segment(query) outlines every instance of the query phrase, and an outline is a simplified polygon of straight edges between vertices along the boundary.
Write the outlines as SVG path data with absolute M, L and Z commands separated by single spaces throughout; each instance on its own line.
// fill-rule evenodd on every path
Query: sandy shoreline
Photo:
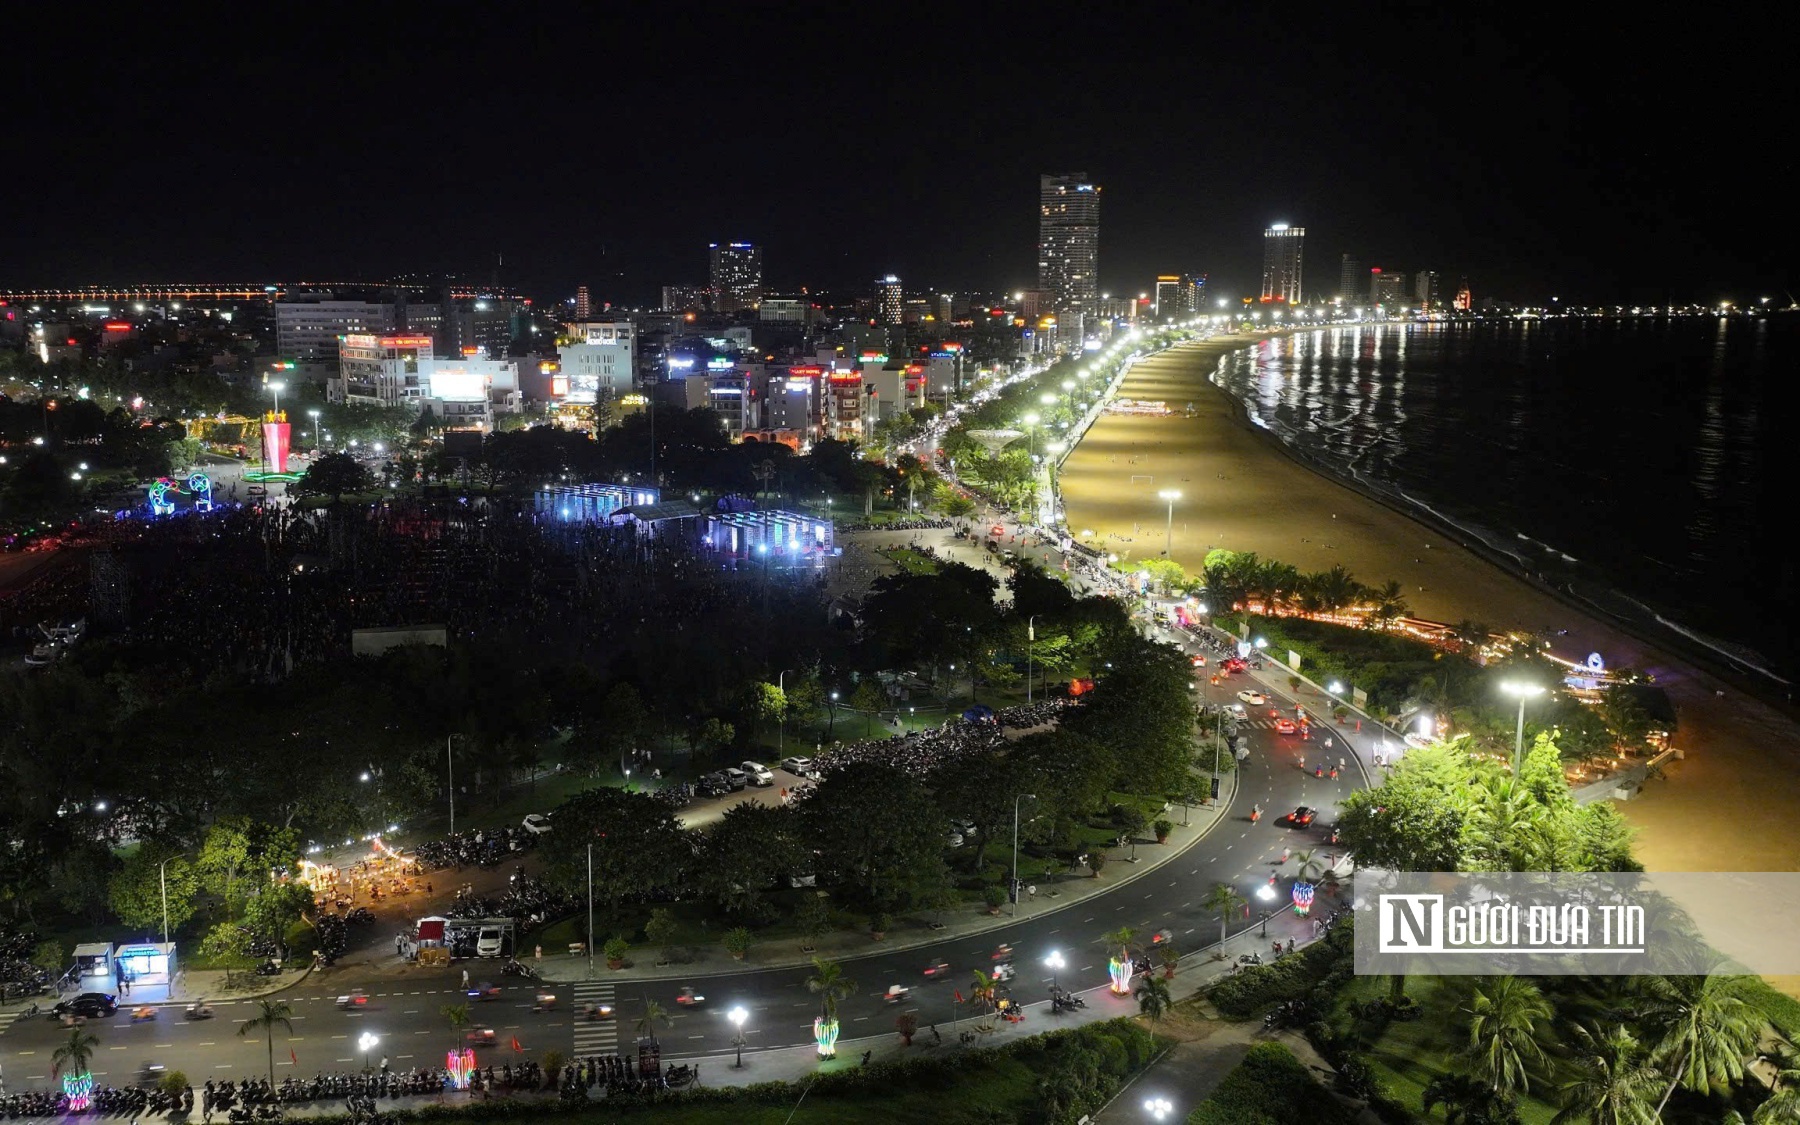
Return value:
M 1282 350 L 1285 339 L 1239 336 L 1174 349 L 1138 364 L 1120 388 L 1121 397 L 1167 402 L 1174 415 L 1107 415 L 1098 420 L 1061 469 L 1060 480 L 1070 528 L 1097 533 L 1086 541 L 1129 558 L 1157 557 L 1163 548 L 1167 507 L 1155 494 L 1165 488 L 1181 489 L 1173 519 L 1173 558 L 1195 571 L 1211 546 L 1256 552 L 1312 571 L 1342 564 L 1367 584 L 1399 580 L 1415 612 L 1442 621 L 1469 619 L 1493 626 L 1568 631 L 1555 642 L 1557 654 L 1577 659 L 1597 650 L 1611 666 L 1629 665 L 1653 673 L 1680 709 L 1677 743 L 1689 756 L 1621 809 L 1642 830 L 1637 853 L 1649 869 L 1724 871 L 1794 870 L 1800 860 L 1800 817 L 1792 816 L 1793 797 L 1800 792 L 1800 728 L 1778 711 L 1690 664 L 1573 609 L 1424 525 L 1303 465 L 1281 449 L 1278 439 L 1249 425 L 1238 402 L 1207 380 L 1222 356 L 1249 346 Z

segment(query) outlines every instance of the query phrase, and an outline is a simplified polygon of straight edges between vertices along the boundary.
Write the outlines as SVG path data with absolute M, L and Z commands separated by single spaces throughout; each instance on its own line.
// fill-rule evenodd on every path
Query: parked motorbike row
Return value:
M 576 904 L 574 899 L 553 890 L 544 880 L 519 872 L 510 877 L 508 890 L 496 897 L 476 895 L 466 890 L 459 890 L 446 914 L 452 918 L 485 918 L 503 916 L 522 922 L 534 922 L 571 911 Z
M 1306 1001 L 1299 999 L 1291 999 L 1280 1004 L 1265 1014 L 1263 1025 L 1265 1029 L 1274 1029 L 1303 1026 L 1310 1020 L 1311 1008 Z
M 91 1093 L 89 1106 L 86 1112 L 97 1115 L 138 1116 L 143 1113 L 164 1114 L 178 1110 L 191 1110 L 194 1090 L 190 1087 L 182 1094 L 169 1094 L 159 1089 L 145 1089 L 130 1087 L 96 1086 Z M 0 1113 L 10 1119 L 61 1116 L 71 1112 L 67 1095 L 61 1092 L 27 1091 L 0 1097 Z
M 607 1056 L 593 1056 L 577 1060 L 564 1070 L 557 1086 L 564 1097 L 579 1097 L 597 1088 L 607 1096 L 630 1094 L 644 1094 L 685 1088 L 697 1081 L 697 1069 L 686 1064 L 669 1064 L 655 1075 L 644 1075 L 632 1061 L 618 1054 Z
M 1058 1013 L 1074 1011 L 1086 1008 L 1085 1001 L 1080 995 L 1058 988 L 1053 988 L 1051 995 L 1052 1013 Z
M 413 852 L 421 873 L 450 868 L 459 870 L 471 866 L 490 866 L 530 848 L 535 844 L 537 838 L 521 826 L 454 834 L 418 845 Z

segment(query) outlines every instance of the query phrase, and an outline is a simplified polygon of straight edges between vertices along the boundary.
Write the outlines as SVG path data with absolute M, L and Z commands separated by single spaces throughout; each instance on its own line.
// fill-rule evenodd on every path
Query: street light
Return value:
M 1180 490 L 1166 489 L 1158 492 L 1159 497 L 1167 502 L 1168 508 L 1166 531 L 1166 538 L 1164 555 L 1169 557 L 1172 553 L 1172 517 L 1173 503 L 1182 497 Z
M 1032 646 L 1035 642 L 1035 615 L 1031 615 L 1028 619 L 1028 637 L 1027 656 L 1028 660 L 1027 679 L 1028 705 L 1032 702 Z
M 1015 798 L 1015 809 L 1013 825 L 1012 866 L 1011 896 L 1012 902 L 1012 916 L 1016 917 L 1019 892 L 1017 873 L 1017 862 L 1019 819 L 1019 804 L 1024 799 L 1037 799 L 1035 794 L 1018 794 Z
M 742 1029 L 748 1013 L 742 1006 L 736 1006 L 729 1011 L 728 1016 L 735 1028 L 734 1044 L 737 1052 L 735 1067 L 742 1068 L 742 1049 L 745 1044 L 745 1039 Z
M 369 1071 L 368 1057 L 370 1053 L 379 1042 L 379 1036 L 369 1032 L 364 1032 L 359 1036 L 358 1045 L 364 1055 L 364 1072 Z
M 274 413 L 280 415 L 279 398 L 279 394 L 287 388 L 285 382 L 279 380 L 266 384 L 273 394 L 274 404 Z
M 1520 681 L 1504 681 L 1500 685 L 1502 691 L 1518 698 L 1519 704 L 1512 772 L 1515 781 L 1520 777 L 1523 752 L 1523 728 L 1526 702 L 1545 693 L 1546 689 L 1541 685 Z
M 829 693 L 829 706 L 828 737 L 834 736 L 835 722 L 835 710 L 839 698 L 839 694 L 835 689 Z M 952 665 L 952 671 L 955 665 Z
M 308 415 L 312 418 L 315 430 L 315 449 L 320 445 L 320 423 L 321 411 L 316 408 L 312 408 L 307 411 Z
M 792 669 L 784 669 L 778 675 L 778 692 L 781 696 L 781 710 L 778 716 L 778 754 L 785 752 L 785 713 L 787 708 L 785 696 L 784 681 L 786 671 Z
M 451 835 L 455 835 L 453 762 L 452 747 L 454 738 L 465 736 L 455 733 L 447 735 L 446 753 L 447 785 L 449 792 L 449 822 Z
M 1160 1097 L 1147 1098 L 1143 1103 L 1146 1111 L 1156 1121 L 1165 1121 L 1173 1109 L 1173 1105 L 1168 1099 Z
M 1066 966 L 1065 960 L 1059 951 L 1052 950 L 1044 959 L 1044 964 L 1052 971 L 1052 992 L 1057 991 L 1058 987 L 1057 972 Z

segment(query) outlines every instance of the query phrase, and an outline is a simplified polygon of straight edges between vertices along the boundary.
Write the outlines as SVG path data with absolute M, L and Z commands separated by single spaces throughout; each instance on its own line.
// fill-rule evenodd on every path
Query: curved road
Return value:
M 843 1039 L 890 1032 L 900 1011 L 914 1011 L 923 1027 L 936 1023 L 947 1037 L 955 1016 L 954 989 L 967 991 L 973 969 L 992 969 L 992 954 L 1002 940 L 1014 947 L 1018 976 L 1010 986 L 1013 999 L 1027 1004 L 1048 999 L 1052 974 L 1041 962 L 1053 950 L 1064 957 L 1057 984 L 1087 994 L 1090 1008 L 1115 1005 L 1122 1014 L 1136 1011 L 1134 1000 L 1108 995 L 1103 933 L 1128 925 L 1142 937 L 1167 928 L 1177 948 L 1191 953 L 1217 941 L 1219 921 L 1199 905 L 1216 882 L 1227 882 L 1254 904 L 1273 873 L 1283 876 L 1274 906 L 1285 904 L 1293 866 L 1279 864 L 1283 847 L 1329 850 L 1327 826 L 1352 781 L 1317 778 L 1297 765 L 1301 752 L 1320 753 L 1324 736 L 1344 737 L 1321 728 L 1310 743 L 1275 733 L 1267 706 L 1249 709 L 1248 759 L 1240 764 L 1240 787 L 1229 815 L 1183 854 L 1100 895 L 1064 906 L 1039 905 L 1000 930 L 891 953 L 875 951 L 845 963 L 856 990 L 839 1008 Z M 667 1057 L 732 1053 L 734 1030 L 724 1013 L 737 1004 L 749 1010 L 745 1033 L 748 1051 L 809 1043 L 818 1001 L 805 989 L 809 968 L 783 968 L 702 977 L 693 981 L 707 1001 L 691 1011 L 675 1003 L 682 978 L 546 985 L 559 998 L 552 1011 L 532 1011 L 533 989 L 501 977 L 502 996 L 474 1006 L 475 1019 L 495 1030 L 495 1046 L 477 1053 L 497 1066 L 513 1057 L 512 1042 L 534 1057 L 546 1049 L 601 1055 L 630 1045 L 644 999 L 654 999 L 673 1014 L 672 1026 L 658 1033 Z M 293 1032 L 276 1031 L 276 1076 L 361 1068 L 364 1059 L 356 1040 L 365 1031 L 380 1037 L 368 1061 L 388 1059 L 395 1068 L 440 1065 L 453 1037 L 439 1009 L 462 1001 L 459 967 L 454 973 L 371 987 L 371 1002 L 364 1011 L 340 1012 L 326 988 L 309 979 L 283 995 L 295 1009 Z M 133 1026 L 125 1013 L 89 1024 L 102 1040 L 93 1068 L 104 1083 L 123 1084 L 147 1061 L 185 1070 L 191 1079 L 255 1076 L 268 1068 L 264 1036 L 238 1037 L 237 1026 L 255 1014 L 253 1002 L 220 1003 L 212 1021 L 187 1022 L 180 1007 L 162 1008 L 156 1021 Z M 4 1078 L 14 1088 L 47 1085 L 50 1054 L 65 1032 L 53 1021 L 37 1017 L 4 1028 Z M 570 1008 L 589 999 L 615 1003 L 620 1020 L 574 1023 Z M 1268 921 L 1269 938 L 1310 938 L 1310 926 L 1283 910 Z M 1215 687 L 1200 679 L 1199 693 L 1212 702 L 1229 702 L 1253 677 L 1236 676 Z M 1311 829 L 1289 829 L 1277 817 L 1300 803 L 1321 810 Z M 1281 684 L 1256 684 L 1291 718 L 1294 703 Z M 903 1004 L 888 1004 L 882 996 L 893 983 L 911 987 Z M 941 959 L 950 963 L 948 975 L 924 977 L 924 966 Z M 1130 869 L 1126 858 L 1115 854 L 1111 879 Z M 1265 810 L 1260 824 L 1248 820 L 1253 803 Z

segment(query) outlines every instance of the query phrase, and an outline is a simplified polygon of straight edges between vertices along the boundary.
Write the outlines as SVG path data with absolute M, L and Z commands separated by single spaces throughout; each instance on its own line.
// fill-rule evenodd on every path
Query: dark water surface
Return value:
M 1796 498 L 1800 496 L 1800 314 L 1767 319 L 1568 319 L 1345 327 L 1301 333 L 1225 358 L 1213 379 L 1246 404 L 1252 418 L 1328 469 L 1455 524 L 1529 571 L 1614 614 L 1674 629 L 1741 664 L 1793 680 L 1800 665 L 1800 581 L 1794 560 Z

